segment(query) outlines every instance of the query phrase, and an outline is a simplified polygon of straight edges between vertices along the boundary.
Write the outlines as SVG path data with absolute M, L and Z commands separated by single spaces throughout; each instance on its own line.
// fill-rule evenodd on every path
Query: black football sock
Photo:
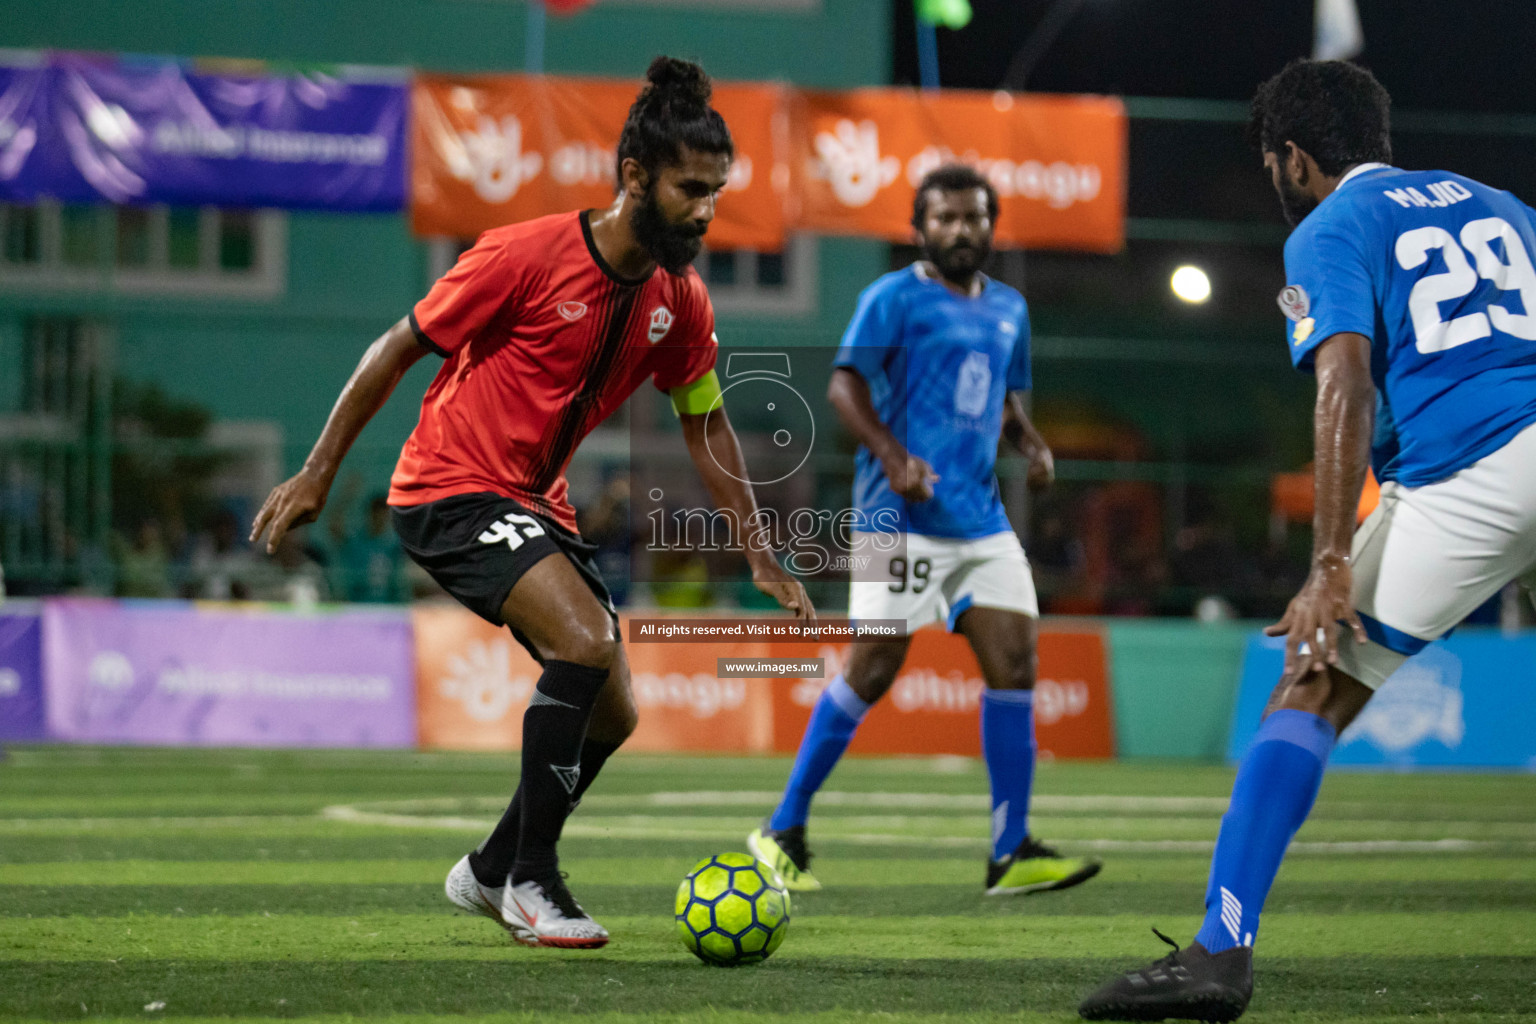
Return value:
M 513 883 L 552 877 L 558 870 L 556 844 L 577 793 L 582 773 L 581 756 L 588 721 L 598 696 L 608 677 L 608 670 L 555 660 L 548 660 L 523 720 L 522 774 L 519 786 L 521 809 L 516 856 L 511 873 Z
M 492 832 L 469 857 L 471 870 L 480 884 L 493 887 L 505 884 L 516 855 L 522 804 L 522 787 L 520 783 L 509 804 Z
M 581 753 L 581 775 L 577 786 L 572 795 L 572 810 L 590 787 L 610 756 L 619 749 L 619 744 L 588 739 L 583 742 Z
M 497 826 L 475 852 L 470 855 L 470 865 L 478 881 L 486 886 L 499 886 L 505 883 L 516 857 L 522 806 L 522 789 L 520 785 Z M 571 799 L 572 809 L 591 785 L 609 757 L 618 749 L 620 745 L 587 739 L 582 744 L 580 760 L 580 777 Z

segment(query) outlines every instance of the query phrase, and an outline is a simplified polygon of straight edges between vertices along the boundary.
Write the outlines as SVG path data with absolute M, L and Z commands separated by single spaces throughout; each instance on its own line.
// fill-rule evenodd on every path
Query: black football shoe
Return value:
M 1213 1022 L 1234 1022 L 1246 1010 L 1252 994 L 1252 947 L 1240 946 L 1212 955 L 1198 941 L 1182 948 L 1153 928 L 1157 936 L 1174 947 L 1174 952 L 1140 969 L 1118 976 L 1087 997 L 1079 1006 L 1079 1015 L 1086 1020 L 1157 1021 L 1169 1018 Z

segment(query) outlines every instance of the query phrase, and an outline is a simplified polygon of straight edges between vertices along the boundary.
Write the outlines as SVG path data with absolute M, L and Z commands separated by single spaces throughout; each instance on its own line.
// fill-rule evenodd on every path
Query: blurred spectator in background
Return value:
M 1176 533 L 1169 567 L 1172 602 L 1205 622 L 1238 617 L 1241 597 L 1261 590 L 1264 582 L 1252 558 L 1245 555 L 1237 543 L 1236 532 L 1231 522 L 1224 518 L 1212 495 L 1204 489 L 1196 488 L 1189 492 L 1184 526 Z
M 594 559 L 616 606 L 623 607 L 629 603 L 631 584 L 632 525 L 630 519 L 630 478 L 625 474 L 616 474 L 607 481 L 598 499 L 593 505 L 577 511 L 578 523 L 581 536 L 598 547 Z
M 329 593 L 326 581 L 326 571 L 318 552 L 307 543 L 305 528 L 286 533 L 266 567 L 269 571 L 263 574 L 260 584 L 254 596 L 261 600 L 284 602 L 302 607 L 313 606 L 328 599 Z
M 122 597 L 151 598 L 169 597 L 173 593 L 170 581 L 170 563 L 160 522 L 151 516 L 138 523 L 131 540 L 114 533 L 112 546 L 116 581 L 115 594 Z
M 1147 615 L 1153 612 L 1156 599 L 1168 576 L 1164 554 L 1162 497 L 1158 485 L 1142 480 L 1114 480 L 1096 487 L 1082 503 L 1080 523 L 1090 595 L 1100 615 Z M 1121 464 L 1136 464 L 1147 460 L 1146 442 L 1134 433 L 1126 432 L 1115 435 L 1112 459 Z
M 654 603 L 660 608 L 699 609 L 711 607 L 715 602 L 709 564 L 701 552 L 690 550 L 663 550 L 655 553 L 652 560 L 653 572 L 651 592 Z
M 359 603 L 387 603 L 408 601 L 410 596 L 404 568 L 404 556 L 390 521 L 387 497 L 384 493 L 375 493 L 368 502 L 364 521 L 360 528 L 349 529 L 349 511 L 361 484 L 361 476 L 351 476 L 329 513 L 327 525 L 333 549 L 331 594 L 336 598 Z
M 1057 497 L 1037 497 L 1031 519 L 1026 552 L 1042 602 L 1042 607 L 1051 612 L 1058 611 L 1057 601 L 1070 602 L 1080 597 L 1086 586 L 1086 559 L 1082 542 L 1070 532 L 1068 518 Z
M 185 596 L 217 600 L 246 600 L 252 598 L 252 581 L 261 574 L 260 563 L 255 551 L 241 534 L 239 520 L 231 509 L 221 509 L 210 518 L 206 532 L 198 536 L 194 543 L 189 565 L 189 580 L 184 592 Z

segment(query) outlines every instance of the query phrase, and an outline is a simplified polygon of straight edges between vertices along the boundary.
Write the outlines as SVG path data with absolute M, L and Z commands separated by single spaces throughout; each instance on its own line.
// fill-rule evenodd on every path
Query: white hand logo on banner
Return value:
M 476 132 L 458 132 L 464 147 L 460 160 L 449 160 L 454 177 L 472 182 L 478 196 L 489 203 L 502 203 L 512 198 L 523 184 L 536 176 L 543 168 L 543 157 L 538 152 L 522 153 L 522 126 L 518 118 L 509 115 L 502 118 L 499 126 L 490 116 L 480 116 Z
M 1378 690 L 1378 694 L 1338 740 L 1341 747 L 1363 737 L 1389 755 L 1409 750 L 1430 739 L 1435 739 L 1449 749 L 1458 749 L 1466 734 L 1463 693 L 1460 688 L 1461 665 L 1457 657 L 1436 646 L 1406 665 Z
M 815 147 L 819 160 L 818 176 L 828 180 L 838 200 L 848 207 L 858 208 L 868 205 L 882 189 L 894 182 L 901 172 L 901 161 L 895 156 L 882 157 L 879 148 L 878 126 L 872 121 L 866 120 L 856 124 L 848 119 L 839 119 L 832 132 L 818 132 L 815 138 Z
M 461 652 L 448 657 L 448 674 L 438 682 L 439 692 L 445 697 L 459 703 L 470 718 L 479 722 L 493 722 L 501 720 L 512 708 L 526 701 L 532 693 L 536 681 L 527 672 L 514 676 L 510 643 L 504 640 L 491 643 L 469 642 Z

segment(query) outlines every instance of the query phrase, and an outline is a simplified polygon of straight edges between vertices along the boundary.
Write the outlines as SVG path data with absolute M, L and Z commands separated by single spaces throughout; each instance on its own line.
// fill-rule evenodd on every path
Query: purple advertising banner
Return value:
M 49 736 L 55 739 L 81 742 L 174 745 L 292 747 L 411 747 L 416 739 L 412 635 L 408 615 L 393 610 L 298 614 L 265 609 L 225 608 L 179 602 L 58 599 L 45 602 L 43 614 L 44 692 Z
M 49 71 L 40 61 L 34 66 L 0 66 L 0 201 L 31 202 L 39 193 L 42 162 L 39 156 L 39 144 L 46 133 Z
M 45 126 L 28 177 L 33 192 L 66 201 L 247 207 L 310 208 L 357 211 L 398 211 L 404 206 L 405 137 L 408 97 L 405 82 L 356 81 L 317 74 L 243 77 L 192 73 L 179 62 L 59 53 L 49 57 Z
M 41 673 L 40 628 L 39 611 L 35 608 L 16 610 L 8 605 L 0 609 L 0 740 L 41 740 L 45 734 Z

